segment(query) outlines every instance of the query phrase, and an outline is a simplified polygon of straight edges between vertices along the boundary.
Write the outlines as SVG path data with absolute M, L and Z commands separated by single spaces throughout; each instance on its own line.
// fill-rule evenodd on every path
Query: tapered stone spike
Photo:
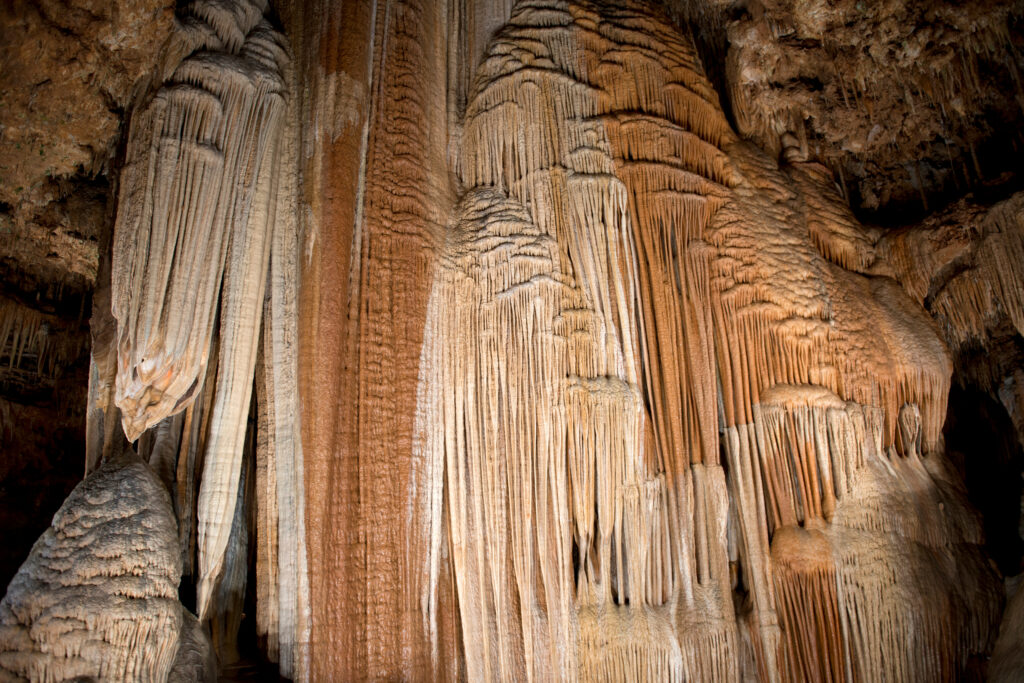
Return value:
M 118 324 L 115 399 L 130 441 L 161 423 L 176 433 L 143 439 L 146 450 L 158 440 L 161 469 L 178 488 L 184 556 L 191 574 L 195 555 L 199 618 L 206 620 L 221 577 L 235 513 L 267 287 L 270 291 L 266 326 L 269 400 L 293 414 L 297 395 L 294 340 L 297 257 L 294 180 L 283 180 L 282 157 L 295 164 L 294 141 L 282 142 L 286 118 L 289 60 L 282 36 L 265 21 L 266 3 L 243 0 L 198 0 L 185 6 L 180 28 L 169 48 L 168 79 L 149 105 L 134 114 L 116 224 L 112 280 L 112 309 Z M 273 445 L 271 465 L 284 477 L 280 493 L 285 506 L 265 519 L 261 539 L 280 523 L 287 535 L 284 550 L 267 545 L 268 561 L 283 563 L 282 583 L 289 595 L 260 625 L 276 637 L 283 628 L 284 648 L 274 648 L 286 673 L 295 670 L 295 642 L 305 639 L 299 585 L 305 581 L 301 502 L 301 449 L 294 444 L 295 422 L 281 418 L 269 423 L 262 453 Z M 166 422 L 186 410 L 188 419 Z M 278 193 L 286 194 L 278 211 Z

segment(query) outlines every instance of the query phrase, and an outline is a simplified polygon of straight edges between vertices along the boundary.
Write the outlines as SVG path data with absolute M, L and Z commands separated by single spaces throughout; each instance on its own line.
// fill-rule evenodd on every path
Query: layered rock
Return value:
M 175 520 L 167 492 L 145 463 L 128 454 L 111 459 L 74 489 L 11 583 L 0 606 L 0 672 L 12 680 L 61 681 L 82 676 L 100 680 L 165 681 L 177 667 L 187 668 L 187 680 L 212 680 L 213 659 L 207 635 L 196 628 L 196 621 L 177 600 L 181 564 Z
M 132 116 L 112 246 L 108 316 L 103 288 L 94 327 L 93 370 L 90 383 L 89 464 L 97 462 L 116 444 L 121 428 L 172 490 L 180 525 L 180 547 L 185 575 L 196 584 L 197 612 L 212 630 L 219 654 L 227 661 L 238 655 L 234 645 L 246 593 L 251 516 L 255 519 L 261 607 L 258 628 L 271 642 L 270 654 L 289 676 L 302 667 L 307 605 L 302 458 L 298 440 L 296 358 L 298 243 L 295 179 L 296 139 L 286 126 L 295 114 L 289 92 L 293 78 L 287 47 L 280 32 L 271 25 L 266 2 L 218 2 L 198 0 L 184 6 L 161 60 L 162 83 Z M 250 429 L 257 376 L 262 425 L 258 442 Z
M 923 209 L 944 203 L 944 194 L 960 192 L 1015 166 L 1007 150 L 1019 144 L 1014 123 L 1024 105 L 1016 86 L 1022 66 L 1017 26 L 1022 8 L 1019 3 L 964 2 L 959 4 L 886 2 L 765 0 L 751 5 L 721 31 L 728 34 L 728 85 L 730 102 L 740 132 L 769 151 L 824 162 L 837 173 L 845 195 L 858 209 L 873 211 Z M 727 10 L 709 3 L 705 12 L 720 21 Z
M 256 0 L 196 0 L 183 6 L 148 90 L 131 116 L 110 264 L 101 263 L 94 320 L 87 467 L 107 477 L 125 436 L 170 491 L 178 524 L 168 548 L 189 598 L 194 584 L 199 622 L 169 608 L 146 678 L 200 676 L 214 648 L 224 664 L 239 655 L 235 636 L 252 603 L 258 644 L 284 675 L 298 679 L 944 680 L 962 676 L 992 645 L 1001 589 L 982 551 L 982 529 L 946 459 L 942 432 L 952 375 L 965 382 L 965 355 L 1020 332 L 1019 215 L 1016 198 L 992 210 L 974 233 L 954 224 L 886 233 L 859 223 L 827 168 L 812 161 L 800 113 L 781 115 L 752 81 L 731 94 L 744 140 L 732 128 L 689 38 L 660 8 L 645 2 L 526 0 L 514 3 L 281 3 L 280 18 Z M 46 346 L 42 319 L 11 308 L 17 324 L 0 325 L 8 358 L 56 367 L 72 352 Z M 115 648 L 66 664 L 73 675 L 99 661 L 103 675 L 132 676 L 141 648 Z M 1015 416 L 1023 404 L 1012 360 L 989 371 L 991 389 Z M 23 668 L 56 645 L 19 636 L 10 660 Z M 976 45 L 989 45 L 1007 15 L 995 11 Z M 772 26 L 774 4 L 752 18 Z M 817 17 L 825 27 L 846 9 Z

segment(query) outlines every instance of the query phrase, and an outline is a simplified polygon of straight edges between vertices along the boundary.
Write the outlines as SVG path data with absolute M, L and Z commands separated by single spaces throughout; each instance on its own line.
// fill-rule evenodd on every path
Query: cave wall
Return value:
M 0 436 L 3 528 L 9 530 L 0 563 L 0 579 L 6 586 L 51 517 L 84 473 L 84 414 L 90 340 L 89 321 L 102 241 L 112 224 L 111 187 L 115 180 L 123 119 L 150 78 L 173 20 L 173 3 L 146 1 L 121 3 L 85 2 L 6 3 L 0 10 L 0 262 Z

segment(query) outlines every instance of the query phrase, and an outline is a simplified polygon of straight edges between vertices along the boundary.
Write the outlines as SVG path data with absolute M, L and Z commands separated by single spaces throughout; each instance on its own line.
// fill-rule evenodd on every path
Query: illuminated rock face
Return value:
M 660 9 L 642 1 L 282 3 L 273 11 L 258 0 L 196 0 L 183 6 L 148 95 L 131 117 L 109 271 L 93 323 L 88 465 L 106 477 L 123 432 L 150 467 L 133 464 L 160 501 L 167 486 L 177 521 L 160 518 L 161 585 L 194 584 L 198 623 L 172 603 L 141 678 L 184 680 L 204 673 L 211 647 L 229 661 L 248 595 L 255 595 L 255 631 L 266 655 L 294 680 L 950 680 L 993 648 L 1002 590 L 981 549 L 982 529 L 946 459 L 942 434 L 953 367 L 950 353 L 984 338 L 993 306 L 1021 330 L 1020 210 L 1015 199 L 993 213 L 983 239 L 952 238 L 940 249 L 914 229 L 879 237 L 856 220 L 826 169 L 789 148 L 782 164 L 734 132 L 688 38 Z M 25 640 L 23 612 L 12 607 L 12 632 L 0 631 L 0 667 L 39 667 L 52 639 Z M 59 672 L 129 671 L 150 647 L 113 639 L 111 648 Z M 29 594 L 53 601 L 59 590 L 16 582 L 3 606 Z M 968 252 L 975 277 L 944 277 Z M 1021 405 L 1019 383 L 1006 390 L 1005 404 Z
M 841 204 L 823 170 L 806 163 L 783 169 L 732 134 L 686 40 L 640 5 L 533 3 L 518 9 L 490 46 L 468 104 L 456 167 L 466 192 L 445 235 L 428 313 L 421 373 L 416 457 L 426 464 L 412 514 L 436 517 L 425 571 L 435 587 L 442 544 L 448 545 L 459 603 L 467 671 L 470 679 L 547 678 L 678 680 L 735 679 L 742 671 L 768 680 L 949 678 L 988 645 L 1000 589 L 979 552 L 979 525 L 945 476 L 940 435 L 952 367 L 947 352 L 926 315 L 893 282 L 856 275 L 875 260 L 872 243 Z M 750 611 L 736 620 L 733 589 L 749 593 Z M 421 600 L 432 615 L 438 597 L 428 591 Z
M 110 277 L 110 319 L 97 321 L 90 399 L 90 464 L 111 448 L 118 418 L 125 434 L 174 491 L 184 572 L 197 585 L 196 602 L 199 619 L 212 624 L 214 644 L 225 658 L 232 656 L 245 595 L 249 528 L 256 529 L 260 600 L 257 630 L 285 674 L 294 675 L 297 643 L 305 629 L 306 581 L 303 522 L 301 445 L 297 438 L 296 294 L 298 285 L 294 135 L 288 129 L 291 64 L 283 35 L 269 23 L 267 2 L 198 0 L 186 4 L 162 57 L 162 84 L 133 116 L 122 175 Z M 254 394 L 259 394 L 258 440 L 249 427 Z

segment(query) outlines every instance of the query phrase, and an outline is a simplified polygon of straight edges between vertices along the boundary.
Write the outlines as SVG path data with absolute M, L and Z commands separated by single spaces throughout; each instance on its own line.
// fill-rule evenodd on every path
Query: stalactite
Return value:
M 206 436 L 204 466 L 198 504 L 200 576 L 198 591 L 198 607 L 201 619 L 206 616 L 213 585 L 219 575 L 230 533 L 230 521 L 237 490 L 253 381 L 271 239 L 270 233 L 276 217 L 277 144 L 269 146 L 270 162 L 262 165 L 256 185 L 248 225 L 231 241 L 229 258 L 226 264 L 220 304 L 220 357 L 209 432 Z
M 185 407 L 195 397 L 199 378 L 205 366 L 226 264 L 237 270 L 242 267 L 240 246 L 250 231 L 250 205 L 259 203 L 257 181 L 265 157 L 271 159 L 284 102 L 281 71 L 285 56 L 271 27 L 249 21 L 233 30 L 246 36 L 246 42 L 236 46 L 227 27 L 232 23 L 229 5 L 200 1 L 188 6 L 194 16 L 213 19 L 214 34 L 200 45 L 220 52 L 198 50 L 183 60 L 149 106 L 134 114 L 115 229 L 112 274 L 112 309 L 118 321 L 118 362 L 116 401 L 122 412 L 125 429 L 130 441 L 164 417 Z
M 280 601 L 278 569 L 277 562 L 280 538 L 277 524 L 280 513 L 277 494 L 277 471 L 274 451 L 276 445 L 271 438 L 270 423 L 273 413 L 273 389 L 267 377 L 268 368 L 265 359 L 266 348 L 261 348 L 258 357 L 256 371 L 256 404 L 258 412 L 256 428 L 255 497 L 255 518 L 256 534 L 255 563 L 256 589 L 258 593 L 256 620 L 258 638 L 264 639 L 268 660 L 277 661 L 280 656 L 279 634 L 277 628 Z
M 726 422 L 750 421 L 750 407 L 759 402 L 760 393 L 775 383 L 822 385 L 846 400 L 884 408 L 886 443 L 894 440 L 898 408 L 905 403 L 919 404 L 924 422 L 925 451 L 933 451 L 939 441 L 951 371 L 950 358 L 927 316 L 884 280 L 862 278 L 825 262 L 812 247 L 794 195 L 786 189 L 787 184 L 769 162 L 755 160 L 737 148 L 734 154 L 752 185 L 756 183 L 767 190 L 755 193 L 741 187 L 734 190 L 734 200 L 718 214 L 712 241 L 723 256 L 714 262 L 713 303 L 723 338 L 744 344 L 743 356 L 727 361 L 719 356 L 719 364 L 740 362 L 733 392 L 723 378 Z M 868 323 L 886 333 L 879 338 L 867 332 Z M 767 242 L 771 248 L 757 248 Z
M 836 581 L 836 571 L 829 542 L 821 530 L 821 520 L 802 527 L 790 525 L 776 530 L 772 540 L 775 588 L 781 624 L 787 639 L 784 667 L 786 680 L 817 680 L 840 681 L 851 679 L 847 671 Z
M 566 341 L 554 333 L 565 282 L 557 267 L 557 245 L 551 237 L 540 233 L 522 207 L 491 191 L 467 194 L 459 223 L 453 227 L 438 283 L 432 292 L 423 365 L 436 375 L 424 378 L 440 392 L 436 403 L 423 406 L 418 421 L 423 429 L 440 427 L 438 436 L 423 444 L 436 473 L 445 472 L 448 518 L 469 676 L 480 680 L 521 676 L 543 677 L 576 670 L 566 646 L 573 629 L 570 536 L 567 499 L 568 473 L 555 456 L 566 449 L 563 421 L 567 408 L 559 405 L 556 393 L 563 380 Z M 442 481 L 434 478 L 435 491 L 426 491 L 425 513 L 441 511 L 436 497 Z M 526 376 L 513 374 L 519 367 L 528 369 Z M 433 555 L 440 553 L 435 536 Z
M 88 345 L 88 336 L 83 330 L 67 330 L 67 324 L 62 322 L 58 316 L 44 313 L 6 297 L 0 297 L 0 368 L 18 372 L 29 373 L 51 380 L 56 379 L 62 371 L 83 355 Z
M 142 443 L 160 442 L 162 470 L 175 473 L 186 563 L 198 552 L 197 599 L 200 617 L 205 619 L 222 574 L 236 509 L 270 255 L 275 238 L 286 251 L 296 232 L 295 218 L 277 214 L 277 198 L 281 182 L 281 131 L 286 109 L 288 59 L 281 36 L 264 20 L 265 3 L 196 1 L 186 6 L 178 30 L 164 58 L 168 78 L 146 107 L 134 113 L 115 230 L 111 306 L 118 324 L 115 402 L 121 410 L 126 435 L 132 440 L 160 421 L 167 427 Z M 294 257 L 284 252 L 277 270 L 276 298 L 292 284 L 280 284 L 295 273 Z M 295 312 L 273 307 L 275 335 Z M 274 441 L 289 439 L 288 425 L 275 422 L 270 431 Z M 273 357 L 285 367 L 295 352 L 278 344 Z M 301 570 L 292 551 L 289 581 Z M 294 387 L 284 383 L 281 398 L 294 394 Z M 207 372 L 215 353 L 217 374 Z M 202 394 L 207 400 L 198 410 L 194 401 Z M 185 418 L 169 418 L 186 410 Z
M 217 578 L 215 591 L 206 617 L 210 627 L 211 639 L 221 665 L 232 663 L 240 658 L 238 638 L 244 610 L 248 576 L 251 541 L 253 534 L 250 517 L 254 494 L 254 445 L 251 438 L 247 438 L 242 450 L 243 462 L 231 517 L 231 526 L 228 546 L 225 550 L 223 569 Z
M 737 148 L 731 155 L 744 179 L 715 217 L 709 235 L 720 256 L 712 261 L 712 296 L 725 424 L 737 426 L 726 431 L 725 449 L 740 511 L 741 558 L 757 568 L 754 556 L 766 541 L 758 525 L 767 525 L 771 540 L 771 568 L 749 574 L 753 591 L 768 593 L 767 605 L 777 611 L 785 642 L 780 668 L 785 678 L 943 678 L 963 669 L 971 652 L 984 651 L 998 593 L 975 548 L 982 540 L 976 523 L 942 475 L 941 429 L 952 366 L 931 322 L 885 279 L 867 279 L 825 262 L 823 256 L 855 270 L 874 268 L 870 241 L 842 209 L 828 207 L 836 198 L 805 168 L 791 170 L 799 193 L 793 194 L 772 165 Z M 896 600 L 918 600 L 939 585 L 954 597 L 928 606 L 921 620 L 910 623 L 911 605 Z M 948 558 L 941 571 L 923 579 L 908 568 L 939 551 Z M 953 567 L 972 574 L 977 608 L 969 612 Z M 764 506 L 752 520 L 746 506 Z
M 412 676 L 417 668 L 474 679 L 731 680 L 754 671 L 759 678 L 950 677 L 985 646 L 996 594 L 975 550 L 981 533 L 941 466 L 941 429 L 952 366 L 930 320 L 891 282 L 862 275 L 898 269 L 851 214 L 825 170 L 807 162 L 807 141 L 798 112 L 788 113 L 785 170 L 733 133 L 690 43 L 667 19 L 642 3 L 522 1 L 480 56 L 477 39 L 454 38 L 442 12 L 412 1 L 345 15 L 366 22 L 370 42 L 342 60 L 362 81 L 332 70 L 329 38 L 307 55 L 318 67 L 310 101 L 296 102 L 284 44 L 257 3 L 198 1 L 186 7 L 164 62 L 165 82 L 132 120 L 116 230 L 111 305 L 118 323 L 115 395 L 126 433 L 174 488 L 185 574 L 197 581 L 199 616 L 212 622 L 221 648 L 236 628 L 245 576 L 245 518 L 253 508 L 258 633 L 287 676 Z M 1020 308 L 1014 250 L 998 237 L 983 256 L 998 264 L 985 296 Z M 930 584 L 950 587 L 963 567 L 983 606 L 968 619 L 962 590 L 908 617 L 909 602 Z M 483 15 L 461 2 L 455 20 L 490 29 L 505 12 Z M 351 192 L 339 201 L 333 165 L 347 149 L 343 178 Z M 444 144 L 447 136 L 459 201 L 451 208 Z M 941 566 L 909 572 L 903 566 L 940 556 Z M 749 592 L 749 604 L 736 610 L 734 589 Z M 293 126 L 314 119 L 312 134 Z
M 955 358 L 978 350 L 991 351 L 1008 332 L 1019 334 L 1024 330 L 1024 301 L 1020 293 L 1024 284 L 1024 219 L 1024 194 L 1018 193 L 990 207 L 985 207 L 963 200 L 918 224 L 905 227 L 887 234 L 878 241 L 876 251 L 879 258 L 871 270 L 895 277 L 909 294 L 929 309 Z M 976 354 L 974 362 L 957 362 L 957 383 L 974 382 L 996 394 L 1007 369 L 987 360 L 987 354 Z
M 708 328 L 705 279 L 689 284 L 690 272 L 708 272 L 699 232 L 714 209 L 720 182 L 729 180 L 728 162 L 715 145 L 731 136 L 709 86 L 694 74 L 696 59 L 684 41 L 636 8 L 613 10 L 588 4 L 520 4 L 484 59 L 467 111 L 456 169 L 469 190 L 451 232 L 433 289 L 423 350 L 419 415 L 421 456 L 434 474 L 431 490 L 415 502 L 425 514 L 440 515 L 441 470 L 445 471 L 449 528 L 470 677 L 491 678 L 564 672 L 571 677 L 641 675 L 653 678 L 735 672 L 735 628 L 728 596 L 725 476 L 718 462 L 709 345 L 696 331 Z M 671 344 L 691 331 L 692 369 L 657 371 L 646 384 L 683 383 L 690 426 L 683 430 L 671 407 L 657 406 L 654 421 L 663 436 L 672 430 L 674 444 L 655 442 L 642 388 L 644 365 L 676 356 Z M 650 289 L 673 277 L 685 285 L 652 292 L 681 313 L 648 323 L 649 340 L 663 334 L 665 347 L 642 352 L 644 324 L 636 252 L 640 240 L 663 259 L 644 275 Z M 694 243 L 685 270 L 675 264 L 675 221 Z M 652 150 L 642 142 L 652 131 L 663 136 L 664 146 Z M 630 635 L 601 634 L 611 624 L 630 624 Z M 508 624 L 509 595 L 523 612 Z M 696 613 L 705 614 L 707 635 L 698 635 Z M 558 495 L 557 481 L 568 481 L 569 498 Z M 434 532 L 434 557 L 440 556 L 441 533 Z M 534 516 L 532 525 L 521 527 L 526 509 Z M 429 429 L 442 422 L 448 426 L 432 437 Z M 501 330 L 505 343 L 490 341 Z
M 177 462 L 175 489 L 175 509 L 179 524 L 179 540 L 183 563 L 183 575 L 196 582 L 198 578 L 197 555 L 197 502 L 204 461 L 204 439 L 208 431 L 216 384 L 214 380 L 218 366 L 215 355 L 206 369 L 206 373 L 200 395 L 185 411 Z M 215 349 L 219 346 L 219 339 L 215 335 L 212 344 Z
M 258 363 L 257 386 L 260 417 L 257 446 L 257 554 L 265 571 L 257 571 L 258 626 L 268 639 L 268 654 L 272 661 L 277 661 L 282 675 L 301 680 L 308 672 L 309 591 L 307 574 L 304 475 L 297 373 L 298 280 L 300 257 L 296 177 L 289 174 L 282 176 L 278 194 L 280 206 L 273 224 L 266 300 L 263 314 L 262 363 Z M 282 141 L 282 166 L 296 163 L 296 142 L 293 127 L 288 127 Z
M 832 537 L 834 517 L 872 537 L 902 532 L 929 548 L 981 541 L 967 516 L 923 512 L 904 522 L 871 492 L 902 490 L 915 507 L 949 498 L 938 475 L 914 463 L 941 457 L 941 433 L 952 364 L 929 320 L 890 283 L 849 273 L 874 267 L 873 239 L 853 218 L 820 168 L 798 163 L 787 175 L 759 152 L 736 142 L 686 42 L 637 7 L 524 2 L 491 44 L 467 107 L 455 168 L 467 189 L 452 225 L 431 295 L 421 364 L 417 445 L 429 486 L 412 498 L 421 515 L 447 521 L 469 674 L 471 678 L 544 677 L 554 670 L 588 679 L 672 679 L 738 675 L 741 648 L 730 596 L 728 515 L 736 514 L 737 557 L 754 604 L 745 638 L 760 678 L 845 678 L 867 666 L 860 619 L 884 619 L 864 601 L 884 599 L 888 587 L 873 583 L 860 594 L 844 583 L 859 576 Z M 928 673 L 952 672 L 982 647 L 990 612 L 972 621 L 950 606 L 933 612 L 933 641 L 907 642 L 901 635 L 870 644 L 888 653 L 955 642 L 960 650 Z M 446 534 L 436 520 L 424 577 L 434 587 Z M 881 489 L 862 488 L 859 477 L 879 466 L 895 475 Z M 431 589 L 421 600 L 428 622 L 438 599 Z M 541 633 L 557 653 L 576 652 L 573 662 L 545 653 Z M 720 426 L 730 475 L 718 464 Z M 566 557 L 574 567 L 573 592 L 565 589 Z M 568 499 L 546 487 L 565 478 Z M 975 556 L 969 548 L 953 556 L 968 566 Z M 982 570 L 979 591 L 993 595 Z

